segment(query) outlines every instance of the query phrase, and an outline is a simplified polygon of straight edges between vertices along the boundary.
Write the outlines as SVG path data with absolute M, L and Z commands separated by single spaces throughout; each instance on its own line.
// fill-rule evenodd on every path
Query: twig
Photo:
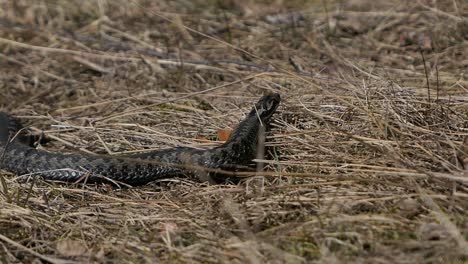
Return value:
M 12 245 L 37 257 L 48 262 L 55 264 L 75 263 L 75 262 L 67 260 L 58 259 L 50 257 L 45 256 L 36 252 L 35 251 L 24 246 L 16 242 L 1 234 L 0 235 L 0 240 L 4 240 L 3 241 Z
M 430 104 L 431 98 L 430 93 L 430 89 L 429 76 L 425 59 L 424 55 L 422 50 L 420 50 L 420 55 L 421 55 L 424 67 L 425 74 L 427 86 L 427 95 L 428 101 Z

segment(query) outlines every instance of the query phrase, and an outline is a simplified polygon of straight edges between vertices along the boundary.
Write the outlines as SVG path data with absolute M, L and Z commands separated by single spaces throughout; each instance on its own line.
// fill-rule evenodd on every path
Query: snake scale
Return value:
M 132 185 L 141 185 L 156 180 L 184 176 L 201 181 L 218 182 L 229 177 L 220 171 L 235 171 L 242 167 L 250 164 L 257 153 L 257 148 L 261 127 L 268 125 L 281 100 L 279 94 L 271 94 L 261 97 L 247 116 L 238 125 L 224 144 L 211 149 L 197 149 L 182 147 L 123 156 L 95 155 L 80 153 L 65 153 L 51 152 L 34 148 L 28 144 L 26 138 L 18 132 L 23 128 L 17 119 L 6 113 L 0 112 L 0 168 L 18 175 L 33 176 L 40 176 L 47 180 L 68 181 L 79 181 L 83 179 L 93 182 L 111 181 L 120 182 Z

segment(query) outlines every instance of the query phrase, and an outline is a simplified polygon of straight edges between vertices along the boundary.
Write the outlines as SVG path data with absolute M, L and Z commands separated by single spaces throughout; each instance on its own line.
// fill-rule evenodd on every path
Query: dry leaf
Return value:
M 227 141 L 227 140 L 232 132 L 232 130 L 228 129 L 218 129 L 217 132 L 218 136 L 218 140 L 221 141 Z
M 76 240 L 65 239 L 57 242 L 57 250 L 61 255 L 71 257 L 80 256 L 84 255 L 87 251 L 87 250 L 83 242 Z

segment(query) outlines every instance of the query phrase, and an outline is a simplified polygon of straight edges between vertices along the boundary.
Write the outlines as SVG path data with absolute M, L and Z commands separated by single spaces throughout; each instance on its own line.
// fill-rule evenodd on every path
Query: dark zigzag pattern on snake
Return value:
M 47 180 L 70 181 L 77 181 L 85 177 L 88 181 L 97 182 L 107 179 L 132 185 L 141 185 L 155 180 L 183 176 L 192 178 L 201 181 L 218 182 L 228 177 L 215 171 L 235 171 L 242 167 L 250 164 L 257 153 L 258 138 L 260 127 L 268 125 L 280 102 L 279 93 L 262 96 L 242 122 L 238 125 L 225 143 L 212 149 L 202 150 L 182 147 L 125 156 L 93 155 L 81 153 L 65 153 L 51 152 L 34 148 L 27 143 L 24 136 L 15 136 L 22 127 L 18 120 L 6 113 L 0 112 L 0 168 L 14 173 L 18 175 L 38 175 Z

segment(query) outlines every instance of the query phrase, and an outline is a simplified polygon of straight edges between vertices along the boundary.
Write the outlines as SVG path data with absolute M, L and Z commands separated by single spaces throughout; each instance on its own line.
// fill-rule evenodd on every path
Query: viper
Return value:
M 198 149 L 183 147 L 154 151 L 122 156 L 106 155 L 95 155 L 84 153 L 70 153 L 50 152 L 45 150 L 37 149 L 27 142 L 27 137 L 21 134 L 23 127 L 17 118 L 0 111 L 0 168 L 18 175 L 34 177 L 38 176 L 48 180 L 76 182 L 84 179 L 91 182 L 100 182 L 105 181 L 120 182 L 132 185 L 140 185 L 157 180 L 176 177 L 187 177 L 197 180 L 210 183 L 219 182 L 231 176 L 226 172 L 235 172 L 250 165 L 255 157 L 259 146 L 259 136 L 265 127 L 269 125 L 272 116 L 279 106 L 281 99 L 279 94 L 274 93 L 261 97 L 244 119 L 235 128 L 224 144 L 211 149 Z

